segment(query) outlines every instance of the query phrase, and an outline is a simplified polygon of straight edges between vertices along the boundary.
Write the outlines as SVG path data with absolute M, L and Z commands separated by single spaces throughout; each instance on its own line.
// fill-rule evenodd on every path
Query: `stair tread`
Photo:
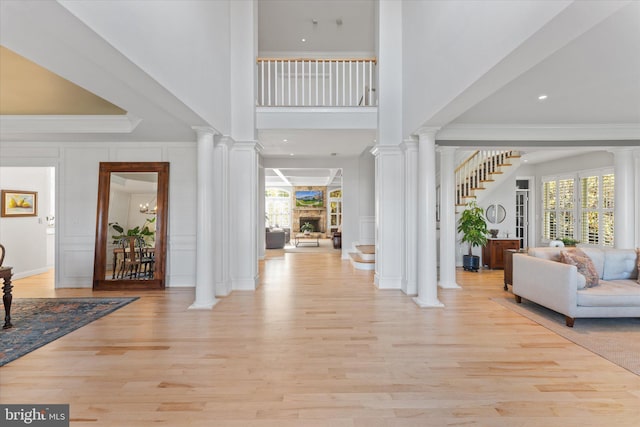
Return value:
M 356 245 L 356 249 L 361 253 L 366 254 L 375 254 L 375 245 Z
M 349 255 L 355 262 L 362 263 L 370 264 L 375 263 L 375 260 L 368 260 L 364 259 L 357 253 L 349 253 Z

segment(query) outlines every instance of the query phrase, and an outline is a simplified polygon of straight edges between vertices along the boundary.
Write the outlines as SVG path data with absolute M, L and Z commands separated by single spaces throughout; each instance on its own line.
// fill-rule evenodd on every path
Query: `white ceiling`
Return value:
M 503 84 L 454 115 L 453 125 L 498 124 L 525 124 L 533 126 L 549 124 L 640 124 L 640 2 L 622 2 L 620 9 L 536 63 L 514 78 L 500 80 Z M 20 7 L 20 2 L 2 2 L 2 44 L 29 47 L 28 51 L 38 53 L 44 65 L 58 65 L 71 61 L 73 50 L 102 51 L 101 63 L 92 63 L 67 77 L 98 94 L 109 94 L 116 104 L 137 112 L 142 121 L 133 134 L 90 134 L 91 140 L 182 140 L 194 134 L 185 123 L 199 124 L 200 118 L 167 91 L 161 91 L 157 84 L 149 84 L 147 76 L 120 55 L 114 55 L 91 29 L 78 22 L 56 2 L 38 2 L 38 8 Z M 375 55 L 375 0 L 259 0 L 259 53 L 304 54 L 318 56 Z M 258 134 L 265 157 L 293 155 L 298 158 L 357 155 L 374 143 L 374 131 L 316 130 L 264 130 Z M 446 9 L 447 2 L 434 1 L 428 5 L 433 13 Z M 531 37 L 553 35 L 543 27 Z M 517 49 L 504 60 L 511 60 L 525 54 Z M 445 15 L 433 18 L 443 22 L 461 17 Z M 69 44 L 68 56 L 53 47 Z M 536 97 L 543 92 L 549 96 L 545 102 L 539 102 Z M 50 139 L 71 140 L 68 135 L 53 135 Z M 592 1 L 587 8 L 597 8 L 606 3 Z M 459 95 L 475 91 L 473 85 Z M 442 43 L 455 43 L 455 40 L 442 39 Z M 297 179 L 293 171 L 287 171 L 293 180 Z M 331 172 L 327 169 L 324 176 L 328 180 Z M 87 139 L 88 135 L 79 135 L 77 139 Z M 496 70 L 487 70 L 485 77 Z M 129 99 L 129 105 L 119 101 Z M 415 37 L 425 37 L 425 32 Z M 44 135 L 36 135 L 41 141 Z
M 259 0 L 258 3 L 259 19 L 258 41 L 260 54 L 272 53 L 293 52 L 322 54 L 323 53 L 350 53 L 356 55 L 374 55 L 375 49 L 374 24 L 374 0 Z
M 376 130 L 362 130 L 310 129 L 308 130 L 260 130 L 259 135 L 260 141 L 264 148 L 263 153 L 264 157 L 280 157 L 293 155 L 300 158 L 336 156 L 346 157 L 359 155 L 367 147 L 375 145 Z
M 627 2 L 625 6 L 602 21 L 469 108 L 451 122 L 455 125 L 469 125 L 482 124 L 543 126 L 550 124 L 574 125 L 587 124 L 640 124 L 640 2 Z M 371 34 L 371 42 L 375 36 L 372 23 L 374 17 L 373 2 L 318 0 L 306 0 L 293 7 L 294 2 L 277 0 L 260 0 L 260 50 L 272 52 L 318 52 L 323 54 L 370 50 L 372 46 L 357 38 L 356 34 Z M 259 136 L 265 147 L 264 156 L 282 156 L 291 153 L 302 156 L 324 156 L 332 152 L 348 155 L 350 148 L 352 155 L 372 143 L 375 134 L 367 132 L 348 135 L 343 131 L 280 131 L 260 131 Z M 575 154 L 575 149 L 549 149 L 548 145 L 539 149 L 530 143 L 525 158 L 532 164 L 565 157 Z M 349 16 L 357 7 L 362 9 L 359 19 L 345 21 L 350 25 L 338 30 L 331 20 L 339 16 Z M 545 93 L 549 98 L 541 102 L 537 97 Z M 319 24 L 315 25 L 310 21 L 318 16 Z M 300 42 L 301 37 L 307 37 L 307 43 Z M 350 37 L 345 37 L 348 31 L 353 31 Z M 284 143 L 284 139 L 295 142 Z
M 459 116 L 454 122 L 458 124 L 484 124 L 489 123 L 512 124 L 617 124 L 640 123 L 640 2 L 634 2 L 622 8 L 497 91 Z M 542 102 L 537 99 L 542 93 L 549 97 Z
M 265 183 L 266 187 L 277 186 L 318 186 L 341 187 L 342 183 L 342 170 L 338 168 L 280 168 L 276 169 L 265 169 Z

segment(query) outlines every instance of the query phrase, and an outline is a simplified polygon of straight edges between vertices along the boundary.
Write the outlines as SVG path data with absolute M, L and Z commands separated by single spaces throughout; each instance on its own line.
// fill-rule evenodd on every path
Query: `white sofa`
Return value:
M 568 248 L 546 247 L 529 249 L 528 254 L 513 254 L 513 292 L 518 303 L 523 298 L 565 315 L 567 326 L 572 327 L 576 318 L 619 317 L 640 317 L 640 285 L 637 281 L 638 274 L 636 249 L 602 249 L 586 247 L 581 248 L 592 260 L 599 276 L 599 285 L 585 289 L 585 277 L 578 273 L 576 266 L 560 263 L 560 251 Z

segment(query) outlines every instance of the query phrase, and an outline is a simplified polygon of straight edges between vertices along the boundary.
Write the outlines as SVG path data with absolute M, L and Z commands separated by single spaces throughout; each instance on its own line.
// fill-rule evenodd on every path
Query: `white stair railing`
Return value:
M 485 189 L 485 185 L 490 182 L 494 181 L 492 175 L 502 173 L 501 167 L 510 165 L 509 159 L 520 156 L 518 152 L 509 150 L 477 150 L 459 166 L 455 169 L 455 198 L 457 206 L 462 206 L 471 200 L 475 198 L 476 191 Z
M 376 70 L 377 59 L 373 58 L 317 59 L 289 58 L 257 58 L 258 96 L 257 105 L 261 107 L 295 107 L 299 106 L 324 107 L 334 107 L 377 106 L 377 100 L 375 89 L 377 79 Z

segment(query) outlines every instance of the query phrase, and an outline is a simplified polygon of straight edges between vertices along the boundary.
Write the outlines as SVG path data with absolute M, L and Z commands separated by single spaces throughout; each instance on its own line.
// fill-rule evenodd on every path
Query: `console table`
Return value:
M 2 290 L 3 292 L 3 303 L 5 311 L 5 322 L 2 329 L 7 329 L 12 327 L 10 313 L 12 301 L 12 290 L 13 286 L 11 285 L 12 271 L 12 267 L 4 266 L 6 267 L 0 267 L 0 279 L 3 279 L 4 282 Z
M 489 238 L 486 245 L 482 249 L 482 264 L 491 269 L 504 269 L 504 250 L 511 249 L 519 250 L 520 246 L 520 240 L 517 238 L 510 239 L 502 238 Z

